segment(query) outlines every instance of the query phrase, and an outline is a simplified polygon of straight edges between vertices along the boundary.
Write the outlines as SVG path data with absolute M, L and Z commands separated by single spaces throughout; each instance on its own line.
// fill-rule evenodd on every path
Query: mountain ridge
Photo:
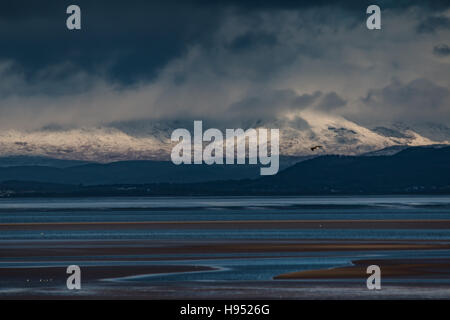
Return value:
M 71 160 L 106 163 L 114 161 L 137 160 L 169 160 L 172 147 L 176 144 L 169 140 L 172 130 L 179 128 L 191 129 L 192 125 L 189 121 L 141 121 L 137 126 L 134 122 L 126 123 L 115 123 L 89 128 L 56 128 L 50 127 L 40 130 L 24 131 L 12 130 L 0 132 L 0 156 L 16 156 L 20 155 L 49 157 L 64 160 Z M 450 140 L 450 129 L 444 126 L 428 128 L 429 132 L 435 131 L 439 133 L 439 141 L 421 135 L 408 126 L 401 126 L 397 124 L 393 128 L 381 127 L 370 129 L 357 124 L 342 117 L 304 111 L 284 118 L 262 121 L 255 120 L 251 123 L 233 124 L 244 129 L 251 127 L 258 128 L 280 128 L 280 154 L 287 156 L 313 156 L 325 154 L 334 154 L 357 155 L 375 151 L 394 146 L 407 146 L 430 145 L 441 143 L 448 144 Z M 204 129 L 218 124 L 214 122 L 205 122 Z M 312 151 L 311 146 L 322 145 L 323 149 Z

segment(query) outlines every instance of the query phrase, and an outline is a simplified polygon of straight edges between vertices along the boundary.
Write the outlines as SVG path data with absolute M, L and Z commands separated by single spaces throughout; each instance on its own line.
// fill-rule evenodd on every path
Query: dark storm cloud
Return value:
M 227 8 L 233 8 L 238 11 L 245 12 L 286 10 L 300 10 L 318 7 L 335 6 L 348 12 L 348 15 L 361 17 L 365 15 L 365 9 L 372 1 L 349 0 L 326 1 L 282 0 L 277 1 L 259 0 L 242 1 L 232 0 L 208 1 L 204 0 L 176 1 L 172 0 L 160 1 L 137 0 L 127 1 L 97 0 L 67 0 L 55 1 L 46 0 L 34 1 L 17 0 L 3 1 L 0 7 L 0 38 L 3 44 L 0 53 L 0 60 L 12 60 L 23 66 L 27 76 L 31 76 L 37 71 L 51 65 L 69 62 L 91 73 L 105 73 L 109 76 L 125 83 L 154 77 L 160 69 L 172 59 L 181 55 L 190 44 L 201 42 L 206 43 L 219 25 Z M 434 12 L 450 6 L 447 1 L 392 1 L 379 1 L 383 9 L 394 9 L 403 10 L 411 6 L 420 6 L 422 10 Z M 271 34 L 249 34 L 235 40 L 233 45 L 237 51 L 259 44 L 271 45 L 277 39 Z M 78 32 L 70 32 L 65 27 L 66 9 L 69 4 L 78 4 L 82 10 L 82 30 Z M 425 30 L 433 28 L 428 21 L 424 26 Z
M 138 1 L 89 1 L 85 0 L 71 1 L 18 1 L 11 2 L 0 8 L 0 38 L 3 44 L 0 56 L 1 60 L 13 60 L 24 66 L 28 76 L 32 76 L 37 71 L 51 65 L 69 62 L 91 73 L 108 72 L 108 76 L 126 81 L 153 77 L 157 71 L 173 58 L 183 53 L 187 44 L 194 39 L 198 41 L 207 36 L 219 22 L 217 9 L 209 7 L 194 7 L 189 3 Z M 82 31 L 68 31 L 65 25 L 67 6 L 75 3 L 81 7 L 82 19 Z
M 65 96 L 83 93 L 88 91 L 105 80 L 89 74 L 69 63 L 58 65 L 54 65 L 38 71 L 29 77 L 26 77 L 26 71 L 22 66 L 12 62 L 0 62 L 0 77 L 1 81 L 0 88 L 0 98 L 7 98 L 12 96 L 29 97 L 40 95 L 57 96 Z
M 447 14 L 438 11 L 444 6 L 398 1 L 381 2 L 384 29 L 380 32 L 371 32 L 365 28 L 365 1 L 310 2 L 302 1 L 187 1 L 181 2 L 123 1 L 44 1 L 27 8 L 26 2 L 19 0 L 0 11 L 0 36 L 4 45 L 0 51 L 0 124 L 2 128 L 25 129 L 51 125 L 79 127 L 140 119 L 169 119 L 190 118 L 215 120 L 291 119 L 298 113 L 331 113 L 345 116 L 358 114 L 361 119 L 375 119 L 381 114 L 387 119 L 410 114 L 410 106 L 401 100 L 409 101 L 419 114 L 421 104 L 436 103 L 436 110 L 446 109 L 441 100 L 447 99 L 439 89 L 449 87 L 446 59 L 434 57 L 429 44 L 446 43 L 448 31 L 426 32 L 417 37 L 416 28 L 426 17 Z M 73 2 L 82 7 L 82 31 L 68 31 L 65 26 L 65 7 Z M 398 95 L 408 90 L 417 92 L 398 98 L 398 103 L 389 103 Z M 411 83 L 411 79 L 430 79 L 431 85 L 422 82 Z M 399 78 L 398 84 L 389 83 L 391 78 Z M 365 104 L 360 98 L 370 92 Z M 421 7 L 407 10 L 413 4 Z M 429 99 L 431 93 L 439 97 Z M 387 101 L 386 107 L 378 106 Z
M 436 45 L 433 49 L 433 52 L 435 55 L 443 57 L 448 56 L 450 55 L 450 47 L 446 44 L 438 44 L 440 45 Z
M 256 49 L 259 47 L 269 46 L 273 46 L 277 44 L 277 39 L 275 35 L 266 33 L 253 33 L 249 32 L 234 39 L 230 45 L 230 49 L 239 51 L 242 50 L 251 50 Z
M 417 31 L 420 33 L 432 33 L 437 31 L 441 29 L 450 29 L 450 18 L 449 18 L 445 16 L 430 16 L 420 23 L 417 27 Z
M 418 6 L 426 10 L 433 11 L 438 11 L 449 7 L 449 4 L 447 0 L 435 0 L 431 1 L 415 0 L 380 0 L 376 1 L 370 0 L 217 0 L 212 3 L 224 5 L 234 5 L 249 10 L 262 9 L 294 9 L 298 8 L 303 9 L 314 8 L 318 8 L 326 6 L 334 6 L 353 11 L 359 11 L 368 7 L 369 5 L 376 4 L 386 9 L 403 10 L 414 6 Z M 211 3 L 211 1 L 205 0 L 200 0 L 198 1 L 191 1 L 192 3 L 203 4 Z

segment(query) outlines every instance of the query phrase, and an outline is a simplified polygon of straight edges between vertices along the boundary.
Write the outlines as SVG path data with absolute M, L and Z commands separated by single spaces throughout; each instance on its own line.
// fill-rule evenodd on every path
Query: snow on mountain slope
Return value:
M 435 144 L 436 142 L 422 136 L 412 131 L 408 131 L 408 134 L 403 137 L 388 137 L 349 121 L 341 117 L 304 111 L 291 117 L 291 119 L 283 122 L 281 134 L 280 153 L 287 155 L 299 155 L 324 153 L 345 154 L 349 155 L 356 154 L 360 154 L 381 149 L 392 146 L 399 145 L 405 145 L 414 146 Z M 315 145 L 320 145 L 324 147 L 313 152 L 310 148 Z M 302 119 L 301 129 L 298 128 L 299 119 Z
M 150 122 L 140 121 L 137 125 L 115 124 L 102 127 L 61 130 L 42 130 L 27 132 L 12 130 L 0 132 L 0 156 L 21 155 L 44 156 L 63 159 L 96 161 L 103 162 L 143 159 L 164 160 L 170 159 L 170 153 L 174 144 L 170 140 L 171 131 L 177 128 L 191 129 L 193 125 L 182 121 L 160 122 Z M 302 111 L 285 118 L 271 121 L 255 121 L 254 126 L 248 125 L 243 129 L 250 127 L 259 128 L 280 128 L 280 155 L 298 156 L 328 154 L 360 154 L 398 145 L 407 145 L 411 146 L 436 144 L 437 142 L 422 136 L 409 128 L 396 132 L 378 128 L 371 130 L 340 117 L 306 111 Z M 320 145 L 324 147 L 311 152 L 311 146 Z M 204 124 L 203 130 L 210 128 Z
M 450 128 L 443 124 L 431 123 L 428 122 L 424 123 L 405 124 L 405 123 L 396 122 L 386 127 L 378 127 L 373 130 L 378 132 L 386 136 L 404 135 L 402 136 L 408 135 L 408 133 L 413 132 L 427 138 L 441 143 L 448 144 L 450 143 Z
M 74 129 L 63 131 L 47 131 L 21 132 L 13 130 L 4 132 L 0 132 L 0 155 L 37 155 L 63 159 L 96 161 L 103 162 L 123 160 L 144 159 L 166 159 L 171 149 L 171 146 L 152 137 L 134 137 L 116 129 L 106 128 L 95 128 L 91 129 Z

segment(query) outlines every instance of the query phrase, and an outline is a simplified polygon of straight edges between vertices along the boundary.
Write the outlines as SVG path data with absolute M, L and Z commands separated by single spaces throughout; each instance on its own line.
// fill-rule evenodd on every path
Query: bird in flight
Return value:
M 316 145 L 318 146 L 314 146 L 310 148 L 312 152 L 313 151 L 314 151 L 318 149 L 322 149 L 324 147 L 320 145 Z

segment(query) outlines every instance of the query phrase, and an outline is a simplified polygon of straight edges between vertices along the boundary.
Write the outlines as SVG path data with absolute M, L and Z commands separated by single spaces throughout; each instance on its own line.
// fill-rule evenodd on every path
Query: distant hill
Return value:
M 26 156 L 20 155 L 18 156 L 10 156 L 0 157 L 0 167 L 23 166 L 46 166 L 58 168 L 65 168 L 80 165 L 91 163 L 87 161 L 73 160 L 54 159 L 56 158 L 36 156 Z
M 435 148 L 419 147 L 410 147 L 391 156 L 362 157 L 348 156 L 323 156 L 297 164 L 281 172 L 275 176 L 262 178 L 248 184 L 249 188 L 270 193 L 303 194 L 337 194 L 350 193 L 354 194 L 381 193 L 414 193 L 418 192 L 427 193 L 446 192 L 450 193 L 450 147 Z
M 0 182 L 7 181 L 29 181 L 45 183 L 95 185 L 128 184 L 171 183 L 192 183 L 219 180 L 236 180 L 252 178 L 257 178 L 260 174 L 259 165 L 237 165 L 233 166 L 225 165 L 175 165 L 168 161 L 121 161 L 104 164 L 96 163 L 90 163 L 84 164 L 80 161 L 61 160 L 41 157 L 10 157 L 8 158 L 0 158 Z M 281 169 L 312 157 L 283 157 L 279 160 Z
M 176 166 L 170 162 L 160 161 L 124 161 L 105 164 L 101 164 L 95 163 L 64 168 L 51 167 L 47 166 L 18 166 L 4 167 L 0 168 L 0 181 L 6 181 L 10 180 L 21 181 L 29 181 L 49 183 L 94 185 L 107 184 L 137 184 L 170 182 L 175 183 L 197 182 L 226 179 L 237 179 L 255 177 L 259 175 L 259 167 L 254 165 L 231 166 L 210 166 L 204 165 Z
M 67 168 L 31 167 L 22 167 L 0 168 L 1 181 L 0 186 L 0 195 L 5 196 L 143 196 L 182 195 L 186 196 L 205 195 L 323 195 L 364 194 L 450 194 L 450 147 L 433 148 L 427 147 L 410 147 L 393 155 L 387 156 L 348 156 L 326 155 L 300 162 L 272 176 L 260 177 L 258 167 L 247 168 L 243 166 L 176 166 L 166 162 L 121 162 L 104 165 L 92 164 Z M 92 174 L 92 182 L 102 180 L 96 185 L 76 185 L 76 181 L 88 181 Z M 14 176 L 15 169 L 25 178 L 21 181 L 5 178 Z M 72 179 L 75 183 L 59 182 L 57 179 L 67 181 Z M 213 181 L 199 182 L 195 179 L 208 179 Z M 141 183 L 126 183 L 132 181 L 145 181 Z M 47 181 L 38 181 L 47 176 Z M 244 177 L 244 180 L 232 180 Z M 147 183 L 149 180 L 158 182 Z M 122 180 L 125 182 L 113 182 Z

